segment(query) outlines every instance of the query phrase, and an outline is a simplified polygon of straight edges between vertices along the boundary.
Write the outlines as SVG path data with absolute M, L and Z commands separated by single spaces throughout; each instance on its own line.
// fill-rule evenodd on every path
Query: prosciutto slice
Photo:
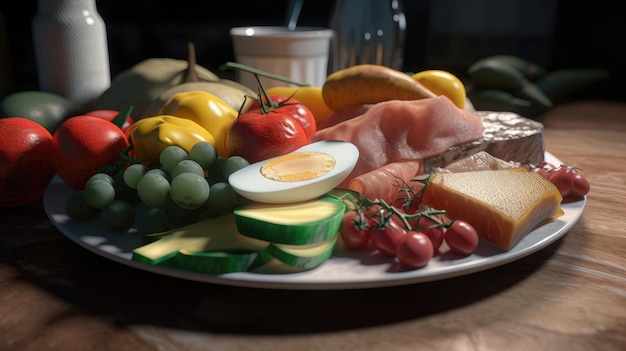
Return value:
M 391 163 L 414 160 L 421 160 L 444 152 L 452 146 L 469 142 L 481 137 L 484 129 L 481 119 L 470 111 L 459 109 L 445 95 L 436 97 L 407 101 L 395 100 L 378 103 L 371 107 L 363 114 L 317 131 L 311 138 L 311 142 L 323 140 L 341 140 L 353 143 L 359 150 L 360 154 L 356 165 L 349 176 L 339 186 L 345 187 L 356 177 L 372 171 Z
M 420 171 L 422 162 L 419 160 L 403 161 L 390 163 L 372 171 L 355 177 L 348 183 L 347 188 L 358 192 L 370 199 L 376 199 L 385 201 L 391 203 L 403 193 L 402 188 L 413 188 L 413 184 L 412 180 Z

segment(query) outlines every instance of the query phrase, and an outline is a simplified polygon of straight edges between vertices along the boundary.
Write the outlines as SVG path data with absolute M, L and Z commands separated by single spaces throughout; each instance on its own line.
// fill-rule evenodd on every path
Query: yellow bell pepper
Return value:
M 205 91 L 194 90 L 192 91 L 180 92 L 170 97 L 160 110 L 160 114 L 171 115 L 188 119 L 195 122 L 204 128 L 214 136 L 216 149 L 219 156 L 226 155 L 225 143 L 226 135 L 228 129 L 238 116 L 238 111 L 233 108 L 217 96 Z
M 145 162 L 150 162 L 159 161 L 159 155 L 164 148 L 171 145 L 176 145 L 181 147 L 188 153 L 195 144 L 202 141 L 215 145 L 215 140 L 214 136 L 201 126 L 194 121 L 184 118 L 166 115 L 160 115 L 141 119 L 132 124 L 126 131 L 126 135 L 131 141 L 133 145 L 134 155 L 135 159 Z
M 329 108 L 323 98 L 322 93 L 322 88 L 315 86 L 291 87 L 283 86 L 269 87 L 266 91 L 270 94 L 278 94 L 289 97 L 293 95 L 293 98 L 297 100 L 309 109 L 313 114 L 318 125 L 329 117 L 329 116 L 335 112 Z

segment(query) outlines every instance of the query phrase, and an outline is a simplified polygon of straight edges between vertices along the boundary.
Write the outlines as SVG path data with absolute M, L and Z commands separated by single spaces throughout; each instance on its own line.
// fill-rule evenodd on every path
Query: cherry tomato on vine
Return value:
M 464 220 L 454 220 L 451 224 L 445 231 L 444 240 L 454 254 L 469 255 L 477 248 L 479 241 L 478 235 L 474 227 Z
M 346 246 L 353 249 L 360 249 L 366 246 L 370 238 L 370 230 L 372 226 L 372 222 L 368 216 L 356 210 L 349 210 L 343 216 L 339 231 L 342 239 Z
M 396 255 L 400 263 L 405 267 L 411 269 L 415 269 L 420 268 L 428 264 L 428 262 L 432 259 L 434 251 L 431 240 L 422 232 L 417 232 L 412 230 L 406 232 L 399 240 L 396 247 Z
M 574 178 L 574 171 L 569 167 L 564 165 L 550 172 L 548 178 L 557 188 L 561 194 L 564 198 L 568 196 L 573 186 Z
M 531 168 L 530 171 L 538 174 L 542 176 L 543 178 L 548 179 L 549 175 L 549 174 L 547 170 L 541 167 L 537 167 L 535 168 Z
M 404 229 L 393 220 L 383 222 L 385 224 L 378 224 L 370 230 L 370 238 L 374 247 L 379 250 L 381 254 L 391 257 L 396 257 L 396 248 L 399 241 L 405 234 L 406 230 Z
M 272 111 L 287 115 L 293 118 L 300 123 L 307 137 L 309 137 L 316 132 L 317 128 L 315 117 L 311 111 L 306 106 L 296 99 L 287 97 L 279 94 L 268 94 L 270 99 L 273 104 L 279 105 L 275 107 L 270 106 L 268 113 L 272 113 Z M 248 107 L 247 111 L 259 110 L 261 104 L 259 100 L 253 100 Z M 264 102 L 268 104 L 267 100 L 264 96 Z
M 583 175 L 578 172 L 575 172 L 573 178 L 573 182 L 571 190 L 567 197 L 572 198 L 579 198 L 583 197 L 589 193 L 590 188 L 590 184 L 588 180 Z
M 422 217 L 419 221 L 417 229 L 427 236 L 430 240 L 432 242 L 433 250 L 437 251 L 443 242 L 444 240 L 445 228 L 437 223 L 431 219 L 427 217 Z

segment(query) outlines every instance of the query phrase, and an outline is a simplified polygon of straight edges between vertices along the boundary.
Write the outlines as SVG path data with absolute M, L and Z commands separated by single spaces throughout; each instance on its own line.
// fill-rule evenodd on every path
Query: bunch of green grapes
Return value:
M 230 211 L 242 198 L 235 192 L 227 181 L 230 174 L 248 165 L 248 161 L 239 156 L 219 157 L 214 146 L 206 142 L 199 142 L 193 146 L 188 153 L 180 146 L 168 146 L 159 154 L 159 167 L 151 167 L 142 163 L 135 163 L 111 172 L 99 172 L 90 178 L 83 191 L 76 192 L 66 201 L 66 211 L 69 217 L 76 220 L 89 219 L 99 216 L 106 226 L 115 230 L 123 230 L 132 229 L 143 234 L 159 232 L 171 229 Z

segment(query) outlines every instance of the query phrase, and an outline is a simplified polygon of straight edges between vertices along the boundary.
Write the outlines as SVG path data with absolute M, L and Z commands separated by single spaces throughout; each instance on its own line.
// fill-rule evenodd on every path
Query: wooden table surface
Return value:
M 108 260 L 80 247 L 60 233 L 47 218 L 41 202 L 0 212 L 0 351 L 23 350 L 133 350 L 239 350 L 407 350 L 626 350 L 626 104 L 597 101 L 580 101 L 557 106 L 539 119 L 545 124 L 546 148 L 560 159 L 578 165 L 592 184 L 587 206 L 579 222 L 559 241 L 536 253 L 503 266 L 461 277 L 433 282 L 386 288 L 328 291 L 286 291 L 222 286 L 170 278 L 142 271 Z

